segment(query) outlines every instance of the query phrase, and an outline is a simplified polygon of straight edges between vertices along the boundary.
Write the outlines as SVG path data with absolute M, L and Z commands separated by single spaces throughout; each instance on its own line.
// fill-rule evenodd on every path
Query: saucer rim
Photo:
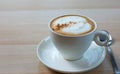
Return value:
M 93 69 L 94 69 L 100 65 L 101 65 L 104 60 L 106 56 L 106 52 L 105 47 L 102 48 L 104 48 L 100 58 L 98 61 L 97 63 L 96 61 L 96 64 L 89 68 L 81 70 L 77 71 L 79 70 L 75 71 L 71 71 L 65 70 L 60 70 L 50 66 L 45 63 L 43 59 L 42 61 L 42 59 L 39 55 L 39 52 L 38 51 L 40 50 L 40 46 L 45 40 L 49 38 L 50 40 L 50 36 L 46 37 L 39 42 L 36 49 L 37 49 L 36 52 L 37 52 L 37 56 L 40 62 L 46 66 L 47 67 L 58 72 L 65 73 L 81 73 L 89 71 Z M 94 42 L 93 40 L 92 43 Z

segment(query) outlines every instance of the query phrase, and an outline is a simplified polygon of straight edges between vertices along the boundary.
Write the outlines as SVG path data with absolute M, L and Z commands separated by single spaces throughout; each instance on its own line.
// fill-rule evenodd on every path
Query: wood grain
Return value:
M 49 9 L 96 9 L 100 8 L 98 9 L 105 8 L 120 8 L 120 0 L 103 0 L 105 1 L 101 0 L 89 0 L 91 1 L 85 0 L 1 0 L 0 3 L 0 10 L 4 11 L 15 10 L 19 11 L 20 10 L 34 10 Z
M 119 67 L 120 67 L 120 49 L 119 51 L 120 45 L 120 9 L 118 8 L 116 9 L 55 9 L 45 10 L 47 9 L 39 10 L 31 10 L 13 11 L 1 11 L 0 14 L 0 74 L 62 74 L 57 72 L 56 72 L 44 66 L 38 59 L 36 55 L 36 47 L 39 42 L 46 37 L 49 36 L 49 32 L 48 27 L 49 21 L 55 17 L 65 14 L 80 14 L 88 16 L 92 18 L 97 22 L 98 26 L 98 30 L 105 29 L 109 31 L 115 40 L 115 43 L 111 46 L 113 50 L 115 57 Z M 111 64 L 107 54 L 105 59 L 101 65 L 94 69 L 88 72 L 82 73 L 85 74 L 113 74 L 113 72 Z M 28 0 L 24 0 L 26 1 Z

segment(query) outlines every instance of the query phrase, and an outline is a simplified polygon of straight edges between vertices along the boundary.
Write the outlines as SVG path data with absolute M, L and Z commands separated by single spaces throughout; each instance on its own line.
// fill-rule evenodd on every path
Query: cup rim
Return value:
M 83 15 L 73 14 L 68 14 L 66 15 L 62 15 L 52 19 L 53 20 L 49 21 L 48 27 L 50 31 L 60 36 L 69 37 L 80 37 L 88 35 L 92 33 L 97 29 L 97 25 L 95 21 L 91 18 L 87 16 Z M 73 36 L 69 35 L 71 36 L 67 35 L 64 35 L 56 32 L 52 30 L 52 28 L 50 26 L 52 22 L 53 21 L 58 18 L 60 17 L 64 17 L 62 16 L 82 16 L 86 17 L 93 22 L 95 27 L 94 28 L 93 30 L 85 34 L 79 35 L 74 36 L 73 34 Z

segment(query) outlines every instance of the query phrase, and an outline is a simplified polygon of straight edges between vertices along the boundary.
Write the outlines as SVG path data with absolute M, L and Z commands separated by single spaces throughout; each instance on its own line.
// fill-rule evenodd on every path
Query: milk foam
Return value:
M 73 33 L 74 34 L 78 34 L 83 33 L 89 31 L 91 27 L 88 23 L 84 24 L 85 23 L 80 23 L 78 24 L 74 24 L 76 25 L 66 27 L 62 29 L 62 32 Z
M 79 34 L 86 32 L 90 30 L 91 30 L 91 26 L 87 21 L 85 18 L 78 16 L 69 16 L 67 17 L 68 16 L 60 18 L 55 21 L 54 22 L 54 26 L 66 24 L 70 24 L 68 26 L 62 27 L 61 32 L 66 33 Z M 71 24 L 71 22 L 72 22 L 72 23 Z

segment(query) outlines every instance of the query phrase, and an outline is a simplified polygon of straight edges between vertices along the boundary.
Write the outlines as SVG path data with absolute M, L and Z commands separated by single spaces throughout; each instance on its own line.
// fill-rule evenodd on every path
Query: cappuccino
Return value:
M 86 34 L 94 30 L 95 26 L 94 22 L 88 18 L 84 16 L 76 15 L 63 15 L 65 16 L 61 16 L 54 19 L 50 24 L 51 29 L 57 33 L 60 34 L 68 36 L 78 36 Z

